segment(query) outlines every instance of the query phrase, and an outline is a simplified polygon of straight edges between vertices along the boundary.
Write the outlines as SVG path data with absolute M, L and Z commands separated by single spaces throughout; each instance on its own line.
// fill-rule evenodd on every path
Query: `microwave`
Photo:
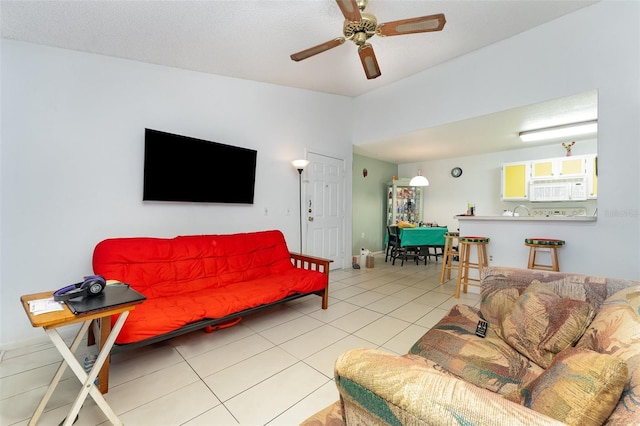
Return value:
M 582 201 L 587 200 L 587 187 L 585 178 L 567 181 L 538 181 L 530 183 L 529 194 L 530 201 L 535 202 L 566 201 Z

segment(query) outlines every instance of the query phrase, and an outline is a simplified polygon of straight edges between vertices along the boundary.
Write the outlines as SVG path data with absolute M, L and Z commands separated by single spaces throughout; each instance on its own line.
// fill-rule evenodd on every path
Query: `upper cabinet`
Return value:
M 528 186 L 530 171 L 530 162 L 518 162 L 516 163 L 505 163 L 502 167 L 502 183 L 501 194 L 503 200 L 528 200 Z
M 555 172 L 554 161 L 552 160 L 541 160 L 537 161 L 533 161 L 531 164 L 531 176 L 534 178 L 549 178 L 554 176 Z
M 587 176 L 588 190 L 587 194 L 589 199 L 597 199 L 598 186 L 597 168 L 598 159 L 595 154 L 588 159 L 587 164 Z
M 597 155 L 590 155 L 572 156 L 512 163 L 503 163 L 502 168 L 502 183 L 501 193 L 502 200 L 513 201 L 525 200 L 536 201 L 555 201 L 597 199 Z
M 531 178 L 534 179 L 557 178 L 564 177 L 562 178 L 581 176 L 587 175 L 587 168 L 588 156 L 579 156 L 573 157 L 569 156 L 550 159 L 531 161 Z

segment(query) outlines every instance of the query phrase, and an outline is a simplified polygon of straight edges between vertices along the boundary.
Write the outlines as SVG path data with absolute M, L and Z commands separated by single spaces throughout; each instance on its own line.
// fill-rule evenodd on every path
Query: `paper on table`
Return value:
M 63 310 L 62 302 L 55 301 L 53 298 L 42 299 L 32 300 L 28 302 L 29 304 L 30 312 L 34 315 Z

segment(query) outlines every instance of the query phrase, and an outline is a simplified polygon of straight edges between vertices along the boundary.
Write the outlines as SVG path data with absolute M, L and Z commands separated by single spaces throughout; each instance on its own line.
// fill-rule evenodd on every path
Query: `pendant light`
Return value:
M 428 186 L 429 182 L 427 178 L 423 176 L 422 175 L 422 171 L 418 169 L 418 174 L 411 179 L 409 185 L 412 186 Z

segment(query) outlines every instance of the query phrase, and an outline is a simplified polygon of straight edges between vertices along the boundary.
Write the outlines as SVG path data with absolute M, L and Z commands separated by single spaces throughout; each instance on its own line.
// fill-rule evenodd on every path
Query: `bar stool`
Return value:
M 459 232 L 447 232 L 444 234 L 445 240 L 444 251 L 443 255 L 444 259 L 441 270 L 440 282 L 441 284 L 444 282 L 445 272 L 447 277 L 447 281 L 451 279 L 451 273 L 452 265 L 454 257 L 458 255 L 457 245 L 457 241 L 459 237 Z
M 468 285 L 479 286 L 482 274 L 483 268 L 488 266 L 488 258 L 486 249 L 486 245 L 491 240 L 487 237 L 473 236 L 463 236 L 459 238 L 459 256 L 458 277 L 455 297 L 459 299 L 460 293 L 460 288 L 462 283 L 464 293 L 467 293 L 467 289 Z M 478 261 L 475 263 L 470 261 L 470 251 L 475 245 Z M 469 278 L 469 269 L 476 269 L 478 272 L 478 278 Z
M 559 272 L 559 265 L 557 253 L 557 249 L 562 247 L 566 244 L 564 240 L 539 238 L 526 238 L 524 244 L 530 248 L 528 263 L 528 269 L 533 269 L 554 271 Z M 539 250 L 544 251 L 549 250 L 551 257 L 551 265 L 545 264 L 536 264 L 536 255 Z

